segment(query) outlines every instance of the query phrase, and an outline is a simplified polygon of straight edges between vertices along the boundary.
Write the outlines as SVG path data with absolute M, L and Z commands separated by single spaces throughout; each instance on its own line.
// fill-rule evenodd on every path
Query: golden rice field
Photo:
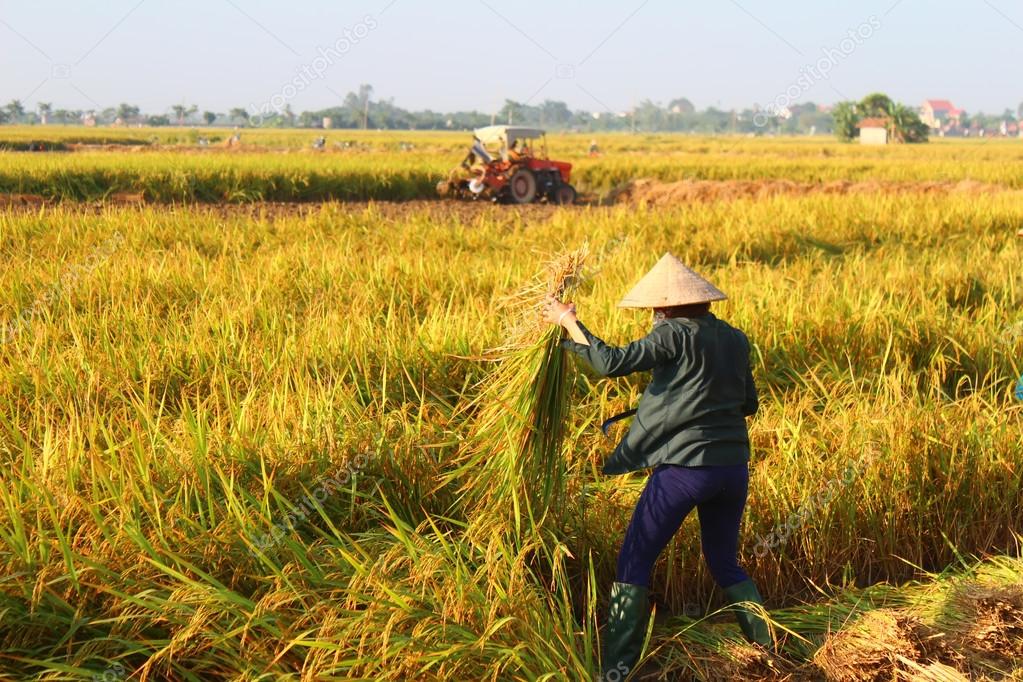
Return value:
M 637 680 L 1023 680 L 1023 561 L 1020 557 L 1023 404 L 1012 397 L 1023 354 L 1023 143 L 938 141 L 922 147 L 863 148 L 816 140 L 606 136 L 602 158 L 583 158 L 588 135 L 552 135 L 551 152 L 576 163 L 589 205 L 516 207 L 429 200 L 433 184 L 464 153 L 465 133 L 336 133 L 365 143 L 358 151 L 305 152 L 307 132 L 244 130 L 242 152 L 173 148 L 182 132 L 153 149 L 0 154 L 0 193 L 37 196 L 39 201 L 0 202 L 0 678 L 53 680 L 587 680 L 598 675 L 599 635 L 617 550 L 645 476 L 605 477 L 598 470 L 614 445 L 595 425 L 638 401 L 646 377 L 600 380 L 556 349 L 556 331 L 538 323 L 536 301 L 547 290 L 564 288 L 590 329 L 619 344 L 645 334 L 649 318 L 614 307 L 619 296 L 668 249 L 730 295 L 714 312 L 748 332 L 762 408 L 750 424 L 754 455 L 741 558 L 766 598 L 782 652 L 773 657 L 744 643 L 701 561 L 695 514 L 665 551 L 652 578 L 656 617 Z M 623 183 L 635 179 L 876 183 L 853 193 L 799 191 L 658 203 L 596 201 Z M 119 192 L 141 193 L 141 203 L 96 202 Z M 39 131 L 0 128 L 3 140 Z

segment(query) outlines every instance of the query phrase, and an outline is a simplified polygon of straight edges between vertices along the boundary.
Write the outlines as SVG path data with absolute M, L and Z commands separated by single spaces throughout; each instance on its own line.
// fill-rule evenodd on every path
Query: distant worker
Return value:
M 622 347 L 609 346 L 579 322 L 574 305 L 549 296 L 545 319 L 568 329 L 571 338 L 561 344 L 581 357 L 601 376 L 619 377 L 652 369 L 652 379 L 636 409 L 605 422 L 605 429 L 614 421 L 635 414 L 635 420 L 604 465 L 603 474 L 616 475 L 652 468 L 629 524 L 617 559 L 616 580 L 612 586 L 602 650 L 603 679 L 611 679 L 613 670 L 623 679 L 636 669 L 649 618 L 648 590 L 655 561 L 695 507 L 698 512 L 703 555 L 713 579 L 722 589 L 747 640 L 769 648 L 773 645 L 768 624 L 754 604 L 763 604 L 758 589 L 737 560 L 740 529 L 748 492 L 750 445 L 745 418 L 756 413 L 759 405 L 750 364 L 750 345 L 744 333 L 711 314 L 710 303 L 727 298 L 724 294 L 668 252 L 626 295 L 618 307 L 653 309 L 653 327 L 646 337 Z
M 233 147 L 240 146 L 240 133 L 238 127 L 236 126 L 233 133 L 224 143 L 226 147 Z
M 588 153 L 590 157 L 595 157 L 600 155 L 600 152 L 596 138 L 591 140 L 589 144 L 589 148 Z
M 321 136 L 313 140 L 312 146 L 313 149 L 321 150 L 325 148 L 326 144 L 326 136 Z

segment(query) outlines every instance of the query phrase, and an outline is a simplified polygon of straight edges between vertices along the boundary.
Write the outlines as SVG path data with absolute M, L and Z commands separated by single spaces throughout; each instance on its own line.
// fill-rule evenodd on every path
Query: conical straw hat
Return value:
M 683 264 L 680 260 L 670 253 L 666 253 L 655 266 L 627 293 L 618 305 L 624 308 L 658 308 L 703 303 L 724 300 L 728 297 L 708 281 Z

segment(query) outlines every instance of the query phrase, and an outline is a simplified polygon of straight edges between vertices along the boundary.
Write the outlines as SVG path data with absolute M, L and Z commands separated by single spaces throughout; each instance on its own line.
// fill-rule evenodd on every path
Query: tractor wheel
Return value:
M 531 203 L 535 200 L 537 192 L 537 182 L 536 177 L 530 169 L 520 168 L 513 173 L 508 182 L 508 192 L 512 203 L 525 204 Z
M 571 205 L 575 203 L 577 197 L 577 193 L 573 186 L 569 184 L 561 184 L 554 189 L 552 193 L 552 203 L 563 205 Z

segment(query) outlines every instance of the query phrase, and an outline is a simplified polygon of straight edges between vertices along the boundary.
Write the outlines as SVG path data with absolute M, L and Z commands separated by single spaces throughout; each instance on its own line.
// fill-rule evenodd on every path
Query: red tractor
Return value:
M 459 167 L 453 170 L 448 179 L 438 184 L 438 192 L 442 196 L 471 199 L 487 199 L 503 203 L 523 204 L 544 201 L 555 204 L 573 204 L 578 194 L 570 183 L 571 163 L 550 160 L 547 155 L 545 130 L 512 126 L 489 126 L 475 130 L 475 139 L 470 151 Z

